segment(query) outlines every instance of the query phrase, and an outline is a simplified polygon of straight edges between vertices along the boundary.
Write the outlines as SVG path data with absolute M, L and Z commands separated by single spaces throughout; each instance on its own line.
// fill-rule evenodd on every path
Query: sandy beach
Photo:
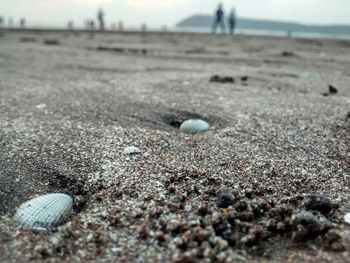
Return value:
M 101 33 L 27 30 L 23 31 L 2 31 L 0 38 L 0 262 L 7 262 L 246 262 L 350 262 L 350 225 L 344 221 L 344 215 L 350 211 L 350 41 L 344 40 L 211 35 L 183 33 L 155 33 L 149 32 Z M 74 214 L 62 225 L 48 231 L 34 231 L 18 229 L 12 217 L 18 206 L 36 196 L 57 192 L 69 194 L 74 200 Z M 210 123 L 210 131 L 193 135 L 180 132 L 179 125 L 190 118 L 200 118 Z M 234 197 L 229 208 L 220 208 L 220 189 L 227 189 Z M 313 203 L 313 196 L 322 196 L 330 202 L 330 212 Z M 126 146 L 135 146 L 142 150 L 140 154 L 129 156 L 122 154 Z M 209 80 L 214 76 L 234 78 L 226 83 Z

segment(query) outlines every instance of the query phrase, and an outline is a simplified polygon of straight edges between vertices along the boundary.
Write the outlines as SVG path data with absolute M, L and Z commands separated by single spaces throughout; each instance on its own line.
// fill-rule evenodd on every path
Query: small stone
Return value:
M 309 196 L 308 196 L 304 204 L 305 204 L 305 208 L 308 210 L 315 210 L 320 212 L 325 215 L 330 213 L 332 209 L 332 203 L 330 199 L 324 196 L 320 195 L 311 195 Z
M 35 107 L 40 110 L 43 110 L 47 108 L 49 106 L 45 103 L 39 103 L 41 104 L 37 104 Z
M 225 187 L 223 187 L 219 189 L 216 194 L 217 199 L 217 203 L 220 208 L 226 208 L 233 204 L 235 200 L 235 197 L 232 192 L 232 189 Z
M 236 80 L 232 77 L 228 76 L 221 76 L 215 75 L 210 78 L 210 82 L 225 83 L 234 83 L 235 81 Z
M 210 127 L 210 126 L 206 121 L 199 119 L 189 119 L 182 123 L 180 127 L 180 130 L 185 133 L 199 133 L 207 131 Z
M 37 245 L 34 247 L 34 251 L 42 257 L 46 257 L 49 256 L 50 252 L 49 254 L 48 248 L 42 245 Z
M 282 53 L 281 51 L 281 56 L 287 57 L 291 57 L 294 56 L 294 53 L 290 51 L 283 51 Z
M 205 216 L 208 212 L 208 208 L 206 204 L 201 204 L 198 208 L 198 214 L 202 216 Z
M 348 224 L 350 224 L 350 213 L 346 213 L 348 214 L 345 214 L 344 219 L 344 221 Z
M 131 155 L 140 154 L 141 152 L 142 151 L 138 148 L 134 146 L 130 146 L 126 147 L 123 151 L 123 154 L 126 155 Z
M 58 45 L 61 43 L 56 39 L 46 39 L 44 42 L 44 44 L 49 45 Z
M 334 94 L 338 93 L 338 91 L 334 86 L 330 85 L 327 87 L 329 88 L 329 92 L 330 94 Z
M 315 216 L 311 213 L 306 211 L 302 211 L 292 216 L 291 221 L 293 228 L 296 230 L 295 235 L 296 239 L 298 239 L 302 240 L 303 238 L 307 238 L 317 236 L 321 231 L 321 224 L 317 217 Z
M 241 81 L 245 82 L 248 81 L 248 76 L 242 76 L 241 79 Z

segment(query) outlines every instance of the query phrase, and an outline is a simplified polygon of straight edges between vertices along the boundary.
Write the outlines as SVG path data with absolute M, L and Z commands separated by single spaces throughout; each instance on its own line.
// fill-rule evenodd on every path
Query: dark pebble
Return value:
M 226 208 L 233 204 L 235 200 L 235 197 L 232 192 L 232 189 L 225 187 L 223 187 L 218 190 L 216 194 L 217 200 L 217 205 L 221 208 Z
M 236 244 L 236 240 L 234 238 L 234 228 L 232 225 L 225 221 L 220 221 L 218 222 L 213 224 L 213 227 L 216 235 L 219 236 L 220 236 L 228 242 L 229 246 L 233 246 Z
M 320 195 L 311 195 L 307 197 L 305 203 L 304 202 L 306 210 L 315 210 L 320 212 L 325 215 L 330 213 L 332 209 L 332 203 L 330 199 L 324 196 Z
M 44 44 L 49 45 L 59 45 L 60 44 L 58 40 L 54 39 L 47 39 L 49 40 L 46 40 L 45 39 Z
M 248 76 L 242 76 L 241 79 L 241 81 L 245 82 L 248 81 Z
M 287 57 L 291 57 L 294 56 L 294 53 L 290 51 L 283 51 L 282 53 L 281 51 L 281 56 Z
M 311 238 L 317 236 L 321 231 L 321 224 L 316 216 L 315 217 L 312 213 L 305 211 L 300 212 L 300 213 L 293 215 L 292 220 L 292 225 L 295 230 L 296 230 L 295 235 L 296 240 L 300 240 L 303 238 Z
M 334 94 L 338 93 L 338 91 L 334 86 L 330 85 L 328 86 L 329 88 L 329 92 L 330 94 Z
M 235 81 L 233 77 L 225 76 L 221 76 L 215 75 L 210 78 L 210 82 L 225 83 L 234 83 Z
M 202 216 L 204 216 L 208 213 L 208 209 L 207 205 L 203 204 L 201 204 L 198 208 L 198 214 Z

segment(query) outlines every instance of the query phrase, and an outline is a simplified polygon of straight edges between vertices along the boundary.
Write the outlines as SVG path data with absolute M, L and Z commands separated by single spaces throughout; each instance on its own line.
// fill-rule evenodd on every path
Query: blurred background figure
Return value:
M 145 23 L 144 22 L 141 26 L 141 30 L 142 32 L 146 32 L 147 30 L 147 24 Z
M 223 34 L 224 32 L 225 34 L 225 27 L 224 16 L 223 5 L 220 3 L 218 6 L 214 16 L 214 21 L 212 31 L 213 29 L 213 33 L 216 33 L 216 30 L 219 25 Z
M 20 21 L 20 28 L 23 28 L 21 29 L 25 28 L 26 24 L 26 22 L 25 18 L 21 18 Z
M 97 17 L 98 19 L 99 24 L 99 28 L 102 32 L 105 28 L 104 17 L 104 13 L 101 7 L 98 11 Z
M 70 22 L 69 20 L 67 24 L 68 30 L 71 30 L 69 31 L 73 30 L 74 26 L 74 23 L 71 19 Z
M 13 24 L 13 19 L 14 18 L 10 17 L 8 19 L 8 27 L 11 28 L 12 28 Z
M 124 27 L 123 21 L 119 21 L 118 24 L 118 29 L 119 31 L 123 31 Z
M 162 25 L 161 30 L 163 32 L 167 32 L 168 30 L 167 31 L 167 26 L 166 25 Z
M 231 11 L 228 19 L 229 31 L 231 35 L 235 33 L 234 32 L 235 30 L 237 17 L 236 16 L 236 12 L 235 8 L 234 9 L 233 7 Z
M 93 31 L 95 28 L 95 23 L 93 19 L 89 19 L 88 22 L 88 30 L 89 30 Z
M 5 21 L 3 16 L 0 16 L 0 28 L 3 27 L 4 21 Z

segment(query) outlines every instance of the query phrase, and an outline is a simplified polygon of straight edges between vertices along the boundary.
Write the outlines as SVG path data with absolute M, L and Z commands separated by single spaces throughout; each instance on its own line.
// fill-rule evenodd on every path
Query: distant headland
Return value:
M 328 34 L 326 35 L 333 34 L 350 35 L 350 25 L 310 25 L 292 22 L 288 22 L 268 20 L 253 19 L 243 18 L 237 18 L 237 30 L 254 30 L 288 32 L 307 33 Z M 178 28 L 211 28 L 213 21 L 213 17 L 209 15 L 193 15 L 177 23 L 176 26 Z

